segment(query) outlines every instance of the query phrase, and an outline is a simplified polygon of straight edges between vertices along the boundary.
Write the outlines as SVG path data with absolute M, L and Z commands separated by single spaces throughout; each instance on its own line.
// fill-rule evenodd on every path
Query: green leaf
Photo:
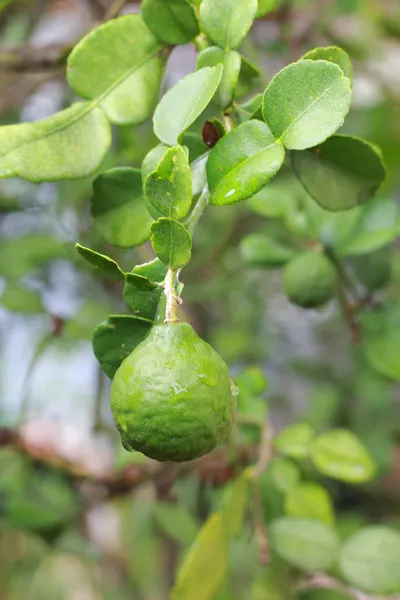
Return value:
M 164 264 L 168 265 L 170 269 L 175 270 L 184 266 L 190 260 L 192 243 L 190 234 L 186 228 L 179 222 L 171 219 L 161 218 L 153 224 L 151 229 L 152 233 L 151 240 L 153 248 L 156 254 Z
M 353 69 L 349 55 L 341 48 L 334 46 L 330 46 L 328 47 L 322 47 L 316 48 L 306 53 L 301 60 L 323 60 L 337 64 L 341 69 L 346 77 L 351 81 L 353 77 Z
M 182 219 L 190 210 L 192 198 L 192 177 L 187 155 L 182 147 L 178 145 L 167 150 L 163 156 L 156 169 L 147 176 L 144 185 L 145 194 L 148 200 L 158 213 L 166 217 L 177 219 Z
M 225 490 L 223 501 L 223 505 L 221 513 L 222 524 L 226 535 L 237 537 L 242 533 L 244 520 L 249 497 L 250 487 L 250 481 L 253 469 L 249 468 L 244 470 L 240 476 L 229 486 Z
M 272 546 L 278 554 L 282 558 L 290 564 L 302 570 L 310 572 L 327 570 L 335 563 L 339 550 L 340 544 L 339 539 L 333 529 L 327 525 L 316 520 L 285 517 L 271 523 L 269 527 L 269 533 Z
M 340 557 L 340 568 L 343 575 L 350 584 L 363 591 L 375 595 L 400 593 L 400 533 L 385 526 L 371 526 L 360 531 L 345 542 Z
M 336 420 L 341 403 L 340 391 L 338 389 L 335 385 L 323 384 L 314 389 L 311 395 L 306 411 L 304 420 L 310 424 L 314 429 L 325 428 Z
M 116 316 L 109 316 L 107 320 L 98 326 L 93 333 L 93 337 L 92 341 L 94 354 L 101 365 L 105 373 L 112 379 L 123 360 L 142 342 L 150 330 L 153 322 L 136 317 L 124 315 L 118 315 Z
M 351 102 L 351 91 L 350 80 L 344 76 L 342 70 L 335 64 L 321 60 L 316 61 L 304 60 L 287 66 L 274 77 L 267 88 L 264 95 L 263 111 L 264 117 L 274 136 L 288 149 L 300 150 L 315 146 L 323 142 L 329 137 L 342 125 L 343 121 L 349 110 Z
M 241 252 L 246 262 L 255 267 L 274 268 L 283 266 L 295 255 L 295 251 L 279 243 L 263 234 L 254 233 L 247 236 L 243 239 L 240 245 Z
M 332 501 L 326 489 L 317 483 L 311 482 L 309 483 L 300 483 L 290 488 L 287 493 L 285 499 L 285 511 L 288 516 L 296 517 L 314 519 L 325 523 L 329 525 L 333 524 L 334 520 L 334 513 Z
M 178 143 L 181 135 L 185 132 L 207 106 L 213 97 L 217 89 L 221 79 L 223 67 L 219 65 L 215 67 L 207 67 L 190 74 L 185 77 L 181 80 L 163 96 L 155 111 L 153 119 L 155 135 L 164 143 L 171 146 Z
M 200 6 L 200 18 L 205 34 L 218 46 L 227 51 L 238 47 L 250 29 L 255 17 L 258 6 L 257 0 L 203 0 Z
M 262 17 L 268 14 L 277 8 L 278 5 L 280 0 L 258 0 L 258 7 L 257 11 L 256 16 L 257 19 Z
M 268 470 L 273 481 L 280 492 L 287 492 L 297 485 L 302 477 L 299 469 L 295 463 L 288 459 L 281 457 L 276 457 L 269 464 Z
M 300 459 L 308 457 L 315 434 L 314 430 L 306 423 L 299 423 L 287 427 L 280 432 L 274 439 L 274 448 L 280 453 L 296 459 Z
M 396 381 L 400 381 L 400 332 L 395 329 L 391 331 L 385 331 L 371 337 L 365 342 L 365 353 L 368 360 L 371 365 L 378 373 Z
M 219 104 L 224 109 L 228 108 L 232 103 L 241 68 L 241 58 L 238 52 L 234 51 L 226 52 L 218 47 L 214 46 L 205 49 L 199 54 L 196 67 L 199 69 L 206 67 L 213 67 L 220 64 L 223 65 L 223 72 L 219 88 Z
M 343 135 L 335 135 L 320 145 L 308 151 L 292 152 L 292 166 L 301 183 L 314 200 L 325 209 L 333 211 L 346 210 L 367 202 L 375 193 L 385 179 L 386 173 L 380 153 L 375 146 L 360 138 Z
M 262 116 L 262 112 L 263 94 L 257 94 L 247 102 L 241 105 L 235 104 L 234 110 L 238 120 L 239 124 L 241 124 L 251 119 L 256 118 L 259 120 L 263 120 Z
M 315 589 L 303 592 L 296 596 L 296 600 L 353 600 L 353 596 L 347 594 L 343 592 L 324 588 L 319 589 Z
M 64 243 L 54 238 L 45 235 L 37 234 L 29 234 L 16 238 L 2 239 L 0 246 L 0 275 L 6 278 L 19 278 L 24 276 L 48 262 L 54 260 L 65 259 L 68 255 L 68 249 Z
M 62 333 L 66 339 L 81 340 L 90 340 L 92 336 L 94 327 L 97 327 L 98 323 L 107 318 L 111 308 L 105 304 L 91 300 L 87 300 L 82 304 L 72 318 L 65 323 Z
M 139 170 L 126 167 L 121 167 L 107 170 L 95 180 L 93 186 L 93 195 L 91 203 L 91 211 L 96 227 L 108 243 L 125 248 L 141 245 L 150 238 L 150 227 L 153 220 L 147 210 L 143 197 L 141 173 Z
M 33 290 L 29 289 L 22 285 L 13 283 L 9 283 L 7 286 L 0 299 L 1 305 L 6 309 L 13 312 L 32 314 L 45 312 L 40 294 Z
M 107 256 L 92 250 L 77 243 L 75 247 L 78 252 L 88 263 L 102 271 L 106 275 L 110 278 L 118 281 L 125 280 L 125 274 L 114 260 Z
M 213 149 L 207 162 L 207 174 L 208 182 L 211 192 L 210 203 L 217 205 L 225 205 L 248 199 L 261 189 L 279 170 L 283 162 L 285 153 L 283 147 L 275 141 L 269 129 L 264 123 L 255 120 L 244 123 L 222 138 Z
M 157 524 L 163 533 L 180 545 L 185 547 L 191 544 L 196 536 L 198 530 L 198 526 L 195 520 L 185 508 L 179 505 L 165 502 L 158 502 L 155 507 L 154 512 L 154 516 Z
M 259 88 L 259 81 L 258 81 L 261 77 L 261 72 L 257 65 L 256 65 L 247 59 L 243 56 L 241 56 L 241 69 L 239 74 L 239 78 L 236 89 L 236 96 L 240 98 L 245 96 L 252 91 L 254 91 L 255 87 Z M 259 120 L 263 120 L 262 112 L 260 106 L 258 116 L 253 118 L 259 118 Z
M 228 555 L 227 546 L 220 514 L 214 514 L 207 521 L 200 531 L 196 539 L 185 558 L 179 570 L 176 581 L 171 594 L 171 600 L 211 600 L 226 575 L 228 567 Z
M 291 584 L 287 566 L 277 562 L 276 560 L 270 565 L 264 566 L 255 580 L 251 588 L 250 596 L 250 600 L 287 600 L 292 597 L 291 590 Z
M 322 473 L 330 477 L 351 483 L 361 483 L 369 481 L 374 477 L 375 471 L 375 467 L 367 450 L 357 437 L 352 432 L 342 429 L 335 429 L 320 435 L 314 441 L 311 450 L 311 457 L 317 469 Z
M 134 273 L 128 273 L 126 276 L 126 282 L 124 288 L 124 300 L 128 307 L 134 314 L 136 316 L 154 321 L 158 305 L 161 295 L 161 288 L 157 285 L 145 277 Z
M 186 0 L 143 0 L 140 8 L 145 22 L 157 38 L 163 42 L 172 45 L 187 44 L 199 34 L 199 28 L 194 10 Z
M 79 102 L 64 110 L 44 119 L 34 122 L 0 127 L 0 178 L 17 176 L 36 182 L 84 177 L 95 172 L 100 166 L 111 142 L 111 133 L 108 121 L 101 109 L 86 102 Z
M 136 265 L 131 272 L 142 276 L 153 282 L 160 283 L 164 281 L 167 271 L 167 267 L 157 258 L 149 262 L 138 265 Z
M 196 161 L 200 157 L 204 154 L 208 152 L 209 148 L 205 145 L 202 137 L 199 133 L 191 132 L 185 132 L 182 137 L 182 144 L 188 148 L 189 152 L 189 158 L 190 162 Z
M 112 122 L 119 124 L 139 124 L 150 117 L 158 99 L 165 60 L 160 57 L 161 46 L 139 15 L 130 14 L 116 19 L 110 20 L 96 28 L 80 41 L 68 57 L 67 66 L 67 79 L 74 92 L 84 98 L 93 101 L 88 105 L 89 109 L 97 106 L 101 107 Z

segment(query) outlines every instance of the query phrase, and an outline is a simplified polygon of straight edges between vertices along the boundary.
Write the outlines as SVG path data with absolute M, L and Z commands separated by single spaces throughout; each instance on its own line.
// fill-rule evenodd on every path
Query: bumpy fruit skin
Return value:
M 162 461 L 168 460 L 179 462 L 192 460 L 211 451 L 228 436 L 233 426 L 236 404 L 235 390 L 226 364 L 210 345 L 199 338 L 191 326 L 186 323 L 168 323 L 155 326 L 145 340 L 123 361 L 114 378 L 111 391 L 111 406 L 116 424 L 121 434 L 122 443 L 126 449 L 139 451 L 152 458 Z
M 334 268 L 326 256 L 317 252 L 309 251 L 297 256 L 288 263 L 284 270 L 284 289 L 289 299 L 294 303 L 305 308 L 316 308 L 322 306 L 335 295 L 336 276 Z

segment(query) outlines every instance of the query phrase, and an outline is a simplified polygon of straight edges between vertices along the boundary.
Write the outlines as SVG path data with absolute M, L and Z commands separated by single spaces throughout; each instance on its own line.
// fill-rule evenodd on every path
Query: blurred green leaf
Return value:
M 271 523 L 269 527 L 269 533 L 272 546 L 279 556 L 292 565 L 304 571 L 326 571 L 333 565 L 337 558 L 339 551 L 339 540 L 336 534 L 332 528 L 325 524 L 315 520 L 290 517 L 284 517 Z
M 207 163 L 207 177 L 211 192 L 210 203 L 217 205 L 225 205 L 248 199 L 265 186 L 270 179 L 279 171 L 284 159 L 284 148 L 275 141 L 267 125 L 256 120 L 244 123 L 222 138 L 212 150 Z
M 329 525 L 333 524 L 334 520 L 334 513 L 332 501 L 326 489 L 317 483 L 311 482 L 304 482 L 290 487 L 286 494 L 285 501 L 285 511 L 288 516 L 313 519 L 320 521 Z
M 224 531 L 228 536 L 238 537 L 242 532 L 249 497 L 252 473 L 252 469 L 249 468 L 244 470 L 240 476 L 230 485 L 225 489 L 221 514 L 221 520 Z
M 91 212 L 96 226 L 107 242 L 113 245 L 125 248 L 141 245 L 150 238 L 150 228 L 152 221 L 143 199 L 141 171 L 125 167 L 119 167 L 107 171 L 101 174 L 93 183 L 93 196 L 91 202 Z
M 144 0 L 141 4 L 141 13 L 145 22 L 157 38 L 167 44 L 174 45 L 187 44 L 200 33 L 194 10 L 186 0 L 168 0 L 168 3 L 163 0 Z
M 288 492 L 294 487 L 299 487 L 295 484 L 298 484 L 301 478 L 301 474 L 299 469 L 295 463 L 290 460 L 283 457 L 276 457 L 269 463 L 268 470 L 275 485 L 282 492 Z
M 255 267 L 274 268 L 280 267 L 287 263 L 295 254 L 294 250 L 277 242 L 273 239 L 263 234 L 254 233 L 247 236 L 243 239 L 240 245 L 241 252 L 246 262 Z
M 307 591 L 301 592 L 295 599 L 302 600 L 352 600 L 352 596 L 343 592 L 324 588 L 319 589 L 315 589 Z
M 313 441 L 311 452 L 312 460 L 319 471 L 325 475 L 351 483 L 361 483 L 369 481 L 374 477 L 375 471 L 375 467 L 367 450 L 361 442 L 352 432 L 342 429 L 335 429 L 320 435 Z
M 400 591 L 400 535 L 397 531 L 384 526 L 372 526 L 363 529 L 345 542 L 340 557 L 340 569 L 347 581 L 353 586 L 367 593 L 378 595 L 394 594 Z
M 11 448 L 1 448 L 0 453 L 0 469 L 1 473 L 0 482 L 0 502 L 6 497 L 21 494 L 23 494 L 31 477 L 32 467 L 28 460 L 19 452 Z
M 173 270 L 183 267 L 190 259 L 191 253 L 191 237 L 187 229 L 180 223 L 174 219 L 161 218 L 152 225 L 151 232 L 152 230 L 151 240 L 154 251 L 163 263 Z
M 259 84 L 261 80 L 261 72 L 258 66 L 242 55 L 241 58 L 241 67 L 238 82 L 237 81 L 235 96 L 241 98 L 245 96 L 256 88 L 259 89 Z M 261 108 L 262 108 L 262 93 L 261 95 L 261 101 L 257 103 L 257 108 L 252 113 L 252 118 L 259 118 L 259 120 L 263 120 Z
M 340 395 L 338 389 L 333 385 L 324 384 L 315 388 L 310 398 L 305 415 L 305 419 L 313 429 L 317 429 L 332 424 L 332 423 L 337 415 L 340 404 Z
M 258 0 L 258 7 L 256 15 L 256 18 L 260 18 L 268 14 L 277 8 L 278 4 L 279 4 L 280 0 Z
M 351 91 L 350 80 L 343 76 L 342 70 L 335 64 L 325 61 L 299 61 L 284 68 L 273 78 L 266 90 L 264 96 L 263 111 L 264 117 L 274 136 L 288 149 L 299 150 L 312 147 L 323 142 L 335 132 L 341 125 L 350 108 L 351 100 Z
M 105 373 L 112 379 L 121 363 L 146 336 L 152 326 L 152 322 L 147 320 L 136 317 L 124 315 L 118 316 L 111 316 L 103 323 L 98 326 L 94 331 L 92 340 L 94 353 L 101 365 Z
M 342 70 L 345 76 L 351 81 L 353 77 L 353 69 L 349 55 L 341 48 L 334 46 L 330 46 L 328 47 L 321 47 L 311 50 L 304 55 L 301 60 L 323 60 L 337 64 Z
M 308 457 L 310 452 L 315 435 L 315 433 L 311 426 L 306 423 L 298 423 L 287 427 L 277 434 L 273 442 L 276 451 L 292 458 L 299 459 Z
M 392 273 L 392 269 L 390 251 L 386 246 L 371 253 L 358 256 L 353 259 L 352 264 L 353 267 L 358 280 L 363 284 L 367 291 L 371 293 L 384 287 L 390 280 Z
M 398 330 L 383 331 L 379 334 L 370 337 L 365 344 L 365 354 L 372 367 L 379 373 L 396 381 L 400 381 L 400 334 Z
M 92 336 L 94 328 L 110 314 L 110 308 L 107 304 L 90 300 L 86 300 L 79 308 L 75 315 L 69 320 L 65 324 L 62 331 L 63 336 L 74 339 L 82 340 L 90 340 Z
M 155 507 L 154 512 L 154 517 L 159 528 L 170 538 L 180 545 L 187 546 L 191 544 L 196 536 L 197 532 L 199 528 L 195 520 L 185 508 L 176 504 L 162 502 L 158 502 Z
M 31 314 L 41 313 L 45 312 L 40 294 L 33 290 L 29 289 L 22 285 L 13 283 L 9 283 L 7 286 L 0 299 L 1 305 L 6 309 L 13 312 L 17 312 Z
M 161 288 L 157 285 L 145 277 L 134 273 L 128 273 L 126 276 L 126 282 L 124 288 L 124 301 L 135 316 L 154 321 L 158 305 L 161 295 Z
M 256 14 L 258 5 L 256 0 L 202 0 L 200 7 L 200 18 L 205 34 L 219 47 L 227 51 L 237 48 L 250 29 Z
M 125 274 L 114 260 L 107 256 L 99 253 L 77 243 L 75 247 L 79 254 L 90 264 L 98 269 L 110 278 L 116 281 L 121 281 L 125 280 Z
M 2 239 L 0 243 L 0 274 L 6 278 L 19 278 L 24 276 L 46 263 L 50 261 L 64 259 L 68 257 L 68 250 L 65 243 L 44 234 L 29 234 L 16 238 Z
M 277 566 L 273 564 L 264 567 L 254 582 L 251 591 L 250 600 L 288 600 L 291 594 L 289 577 L 287 571 L 280 566 L 282 565 Z

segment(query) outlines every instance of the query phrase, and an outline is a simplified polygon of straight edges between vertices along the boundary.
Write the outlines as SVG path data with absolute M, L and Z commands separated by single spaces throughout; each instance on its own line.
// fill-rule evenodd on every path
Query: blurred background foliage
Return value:
M 320 513 L 299 510 L 300 500 L 286 493 L 296 480 L 317 486 L 320 478 L 303 460 L 297 466 L 288 458 L 274 458 L 265 475 L 259 509 L 267 521 L 285 514 L 336 523 L 343 540 L 368 523 L 387 523 L 400 530 L 400 423 L 399 416 L 400 336 L 398 305 L 400 298 L 400 268 L 398 203 L 400 187 L 400 6 L 397 0 L 281 0 L 272 12 L 257 21 L 241 49 L 249 62 L 241 74 L 240 92 L 243 102 L 250 92 L 262 91 L 275 72 L 313 47 L 337 44 L 349 52 L 354 68 L 354 102 L 342 132 L 360 135 L 380 146 L 389 174 L 372 207 L 326 217 L 285 171 L 250 201 L 222 208 L 209 207 L 195 234 L 193 258 L 184 273 L 184 314 L 202 337 L 209 341 L 228 362 L 239 384 L 241 420 L 229 445 L 189 466 L 161 465 L 121 449 L 108 406 L 109 383 L 92 354 L 90 339 L 94 327 L 109 315 L 124 311 L 120 284 L 99 276 L 74 251 L 75 240 L 114 257 L 125 270 L 152 257 L 150 244 L 122 251 L 106 245 L 89 214 L 93 178 L 36 185 L 19 179 L 0 180 L 0 583 L 1 599 L 97 600 L 106 599 L 165 600 L 182 559 L 208 515 L 228 502 L 232 478 L 257 454 L 258 428 L 267 407 L 274 431 L 299 420 L 320 431 L 347 426 L 365 443 L 378 469 L 373 483 L 359 487 L 322 479 L 331 496 L 320 498 L 322 488 L 301 490 Z M 138 3 L 79 0 L 3 0 L 0 4 L 0 124 L 37 120 L 68 106 L 73 99 L 65 80 L 65 59 L 72 46 L 96 24 L 119 13 L 139 10 Z M 289 303 L 283 291 L 281 270 L 265 268 L 272 249 L 253 242 L 255 234 L 275 243 L 276 265 L 284 262 L 283 254 L 330 236 L 345 258 L 346 269 L 357 274 L 363 300 L 371 309 L 362 319 L 344 318 L 339 301 L 317 311 L 305 311 Z M 228 572 L 214 597 L 218 600 L 279 600 L 287 597 L 285 567 L 264 571 L 260 559 L 260 545 L 252 523 L 245 521 L 243 534 L 230 545 Z M 138 166 L 156 142 L 150 122 L 140 126 L 115 128 L 112 149 L 103 167 Z M 195 47 L 177 47 L 170 58 L 163 88 L 168 89 L 196 65 Z M 219 562 L 218 538 L 211 538 L 207 564 L 194 568 L 193 590 L 203 586 L 206 571 L 227 572 Z M 383 347 L 372 341 L 364 352 L 353 339 L 377 330 L 391 332 Z M 302 592 L 298 597 L 307 600 L 329 600 L 327 593 Z M 201 132 L 204 114 L 192 131 Z M 241 508 L 233 505 L 230 523 Z

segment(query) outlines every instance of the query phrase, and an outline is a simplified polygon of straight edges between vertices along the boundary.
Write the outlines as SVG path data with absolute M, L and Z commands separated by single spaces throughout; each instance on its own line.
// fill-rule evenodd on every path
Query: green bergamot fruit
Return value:
M 328 258 L 323 254 L 311 251 L 307 251 L 297 256 L 288 263 L 284 270 L 284 288 L 288 297 L 292 302 L 305 308 L 316 308 L 321 306 L 333 297 L 335 293 L 336 275 L 335 270 Z

